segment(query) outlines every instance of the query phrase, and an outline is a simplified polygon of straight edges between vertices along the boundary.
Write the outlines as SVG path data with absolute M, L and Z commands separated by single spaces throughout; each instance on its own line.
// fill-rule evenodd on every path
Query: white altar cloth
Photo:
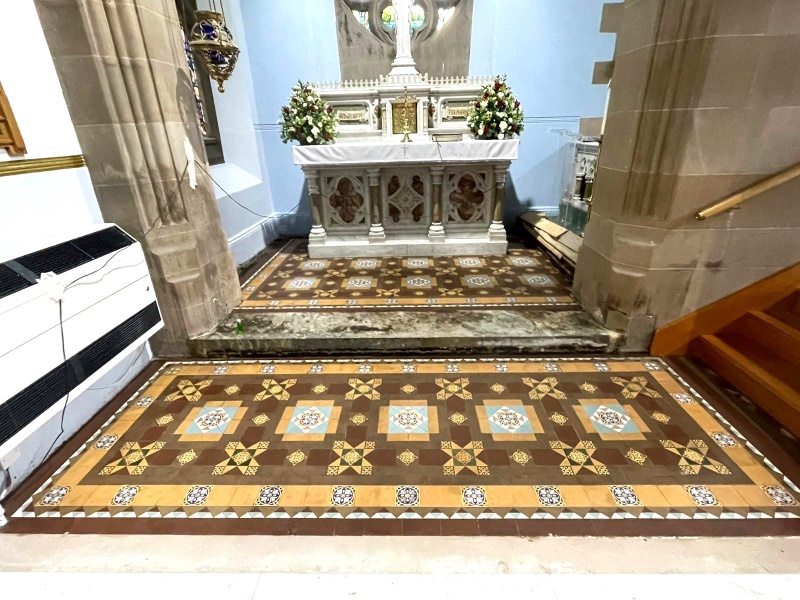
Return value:
M 321 145 L 293 146 L 294 164 L 309 167 L 326 167 L 350 165 L 391 165 L 401 163 L 469 163 L 474 162 L 489 163 L 495 161 L 512 161 L 518 158 L 519 139 L 501 140 L 466 140 L 446 142 L 433 142 L 423 138 L 407 143 L 393 141 L 371 142 L 343 142 Z

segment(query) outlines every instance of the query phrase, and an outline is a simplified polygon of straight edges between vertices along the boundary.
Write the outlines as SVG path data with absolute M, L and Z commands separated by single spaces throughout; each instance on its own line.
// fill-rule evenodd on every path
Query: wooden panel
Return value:
M 22 136 L 10 107 L 10 104 L 0 83 L 0 148 L 6 149 L 10 155 L 25 155 L 26 149 Z
M 715 333 L 750 311 L 764 310 L 793 292 L 800 284 L 800 262 L 793 266 L 783 270 L 666 325 L 656 331 L 650 350 L 652 354 L 660 356 L 669 355 L 686 355 L 690 341 L 702 335 Z
M 800 393 L 773 375 L 767 370 L 717 336 L 706 335 L 692 341 L 692 353 L 743 393 L 747 397 L 769 413 L 794 435 L 800 436 Z

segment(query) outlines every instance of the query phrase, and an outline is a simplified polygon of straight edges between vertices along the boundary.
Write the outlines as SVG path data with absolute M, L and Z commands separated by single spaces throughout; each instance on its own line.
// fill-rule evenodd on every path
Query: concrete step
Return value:
M 538 310 L 485 310 L 456 309 L 444 311 L 432 310 L 289 312 L 236 311 L 211 333 L 199 336 L 190 341 L 190 350 L 193 356 L 203 358 L 295 355 L 420 354 L 452 353 L 473 355 L 505 353 L 591 353 L 616 351 L 621 341 L 619 334 L 606 330 L 581 310 L 542 311 Z M 237 333 L 236 319 L 241 319 L 244 333 Z

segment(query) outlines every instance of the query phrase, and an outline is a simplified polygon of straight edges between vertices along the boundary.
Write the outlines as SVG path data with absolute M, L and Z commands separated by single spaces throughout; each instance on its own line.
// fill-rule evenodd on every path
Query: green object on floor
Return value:
M 244 326 L 240 318 L 236 320 L 236 325 L 237 333 L 240 334 L 244 333 Z

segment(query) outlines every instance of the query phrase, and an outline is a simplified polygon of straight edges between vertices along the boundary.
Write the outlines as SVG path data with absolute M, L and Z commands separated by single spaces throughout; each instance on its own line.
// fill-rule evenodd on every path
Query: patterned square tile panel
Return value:
M 404 359 L 167 363 L 97 431 L 15 512 L 12 522 L 71 522 L 90 519 L 95 531 L 103 531 L 104 517 L 130 518 L 133 533 L 139 520 L 155 521 L 179 517 L 203 517 L 233 521 L 244 519 L 328 519 L 511 520 L 565 519 L 587 522 L 586 534 L 594 532 L 590 521 L 601 519 L 661 519 L 664 534 L 675 533 L 673 523 L 703 519 L 741 521 L 756 533 L 765 521 L 799 518 L 798 489 L 759 450 L 665 363 L 656 359 Z M 210 531 L 203 521 L 192 521 L 185 532 Z
M 512 249 L 504 256 L 470 257 L 445 257 L 309 260 L 304 240 L 291 240 L 243 285 L 243 301 L 239 308 L 262 310 L 328 310 L 469 307 L 478 308 L 491 306 L 556 308 L 578 306 L 570 294 L 568 282 L 538 249 Z

